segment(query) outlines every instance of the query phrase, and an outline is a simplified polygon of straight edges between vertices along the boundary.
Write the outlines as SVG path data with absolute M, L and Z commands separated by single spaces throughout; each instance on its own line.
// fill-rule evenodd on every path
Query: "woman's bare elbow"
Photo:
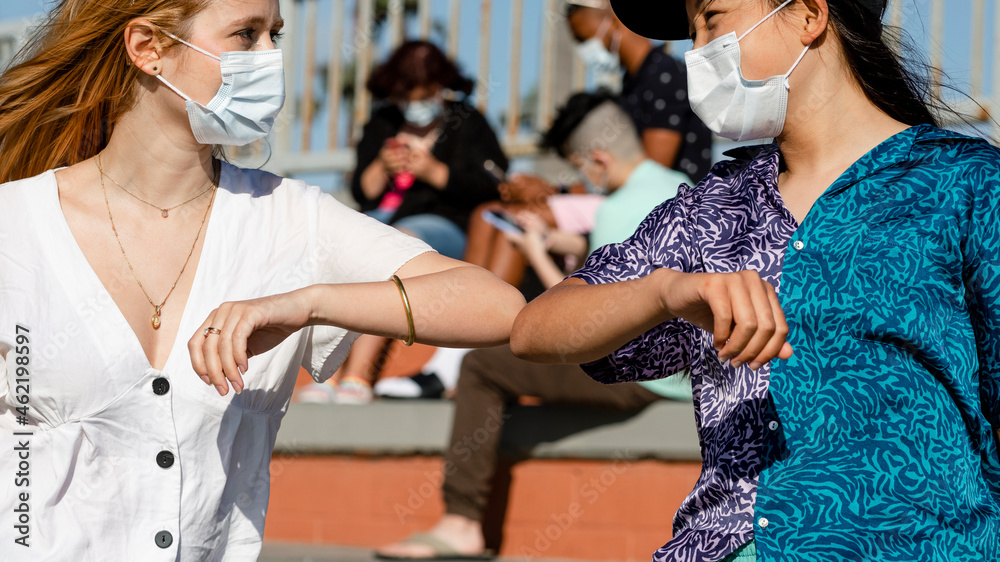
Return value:
M 519 314 L 514 320 L 510 337 L 510 347 L 513 354 L 519 358 L 526 360 L 532 360 L 532 351 L 530 347 L 530 337 L 526 334 L 527 330 L 524 326 L 523 314 Z
M 565 302 L 564 290 L 569 287 L 586 284 L 582 279 L 570 278 L 551 288 L 522 309 L 515 320 L 512 330 L 510 344 L 512 352 L 519 358 L 533 362 L 558 364 L 571 363 L 564 350 L 559 349 L 562 345 L 559 341 L 562 323 L 557 317 L 561 316 L 562 307 L 560 303 Z
M 521 359 L 538 363 L 555 363 L 559 362 L 552 354 L 547 352 L 543 346 L 539 345 L 540 341 L 536 323 L 533 318 L 534 312 L 529 305 L 515 319 L 511 334 L 510 345 L 513 354 Z
M 513 332 L 517 318 L 526 305 L 526 302 L 521 292 L 504 283 L 507 288 L 502 289 L 502 293 L 499 300 L 503 301 L 497 305 L 497 310 L 501 318 L 497 323 L 507 328 L 504 331 L 502 341 L 497 342 L 495 345 L 507 344 L 513 337 Z

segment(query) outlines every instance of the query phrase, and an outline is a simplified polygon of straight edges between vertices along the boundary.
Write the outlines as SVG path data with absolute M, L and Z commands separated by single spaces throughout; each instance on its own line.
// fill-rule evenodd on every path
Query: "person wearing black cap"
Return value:
M 929 101 L 930 84 L 910 71 L 886 42 L 890 31 L 882 28 L 885 0 L 613 0 L 612 5 L 624 25 L 658 39 L 692 38 L 694 49 L 686 53 L 691 107 L 715 133 L 736 140 L 775 138 L 773 143 L 739 149 L 694 187 L 682 185 L 676 196 L 653 211 L 630 239 L 595 250 L 583 268 L 524 308 L 515 322 L 510 348 L 520 357 L 541 362 L 577 362 L 597 381 L 608 383 L 657 379 L 687 370 L 691 375 L 703 460 L 702 476 L 675 516 L 673 538 L 653 555 L 654 560 L 696 562 L 772 560 L 886 560 L 968 562 L 1000 559 L 1000 181 L 1000 150 L 985 141 L 935 127 L 939 102 Z
M 567 23 L 577 43 L 577 52 L 586 65 L 602 70 L 624 71 L 619 102 L 629 115 L 640 134 L 646 154 L 652 159 L 667 167 L 677 169 L 697 182 L 709 171 L 712 161 L 712 134 L 692 111 L 687 101 L 685 67 L 661 48 L 655 48 L 649 40 L 632 32 L 620 22 L 605 0 L 568 0 L 566 7 Z

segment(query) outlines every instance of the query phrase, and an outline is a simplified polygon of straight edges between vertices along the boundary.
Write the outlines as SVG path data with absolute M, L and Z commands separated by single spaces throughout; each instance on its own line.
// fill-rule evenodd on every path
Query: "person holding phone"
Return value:
M 652 212 L 627 241 L 597 249 L 579 271 L 528 305 L 516 319 L 510 347 L 519 357 L 544 362 L 577 362 L 597 381 L 608 383 L 658 379 L 690 372 L 703 457 L 702 476 L 675 516 L 672 539 L 654 554 L 654 560 L 688 561 L 813 560 L 913 560 L 967 562 L 1000 559 L 1000 458 L 997 446 L 1000 408 L 1000 150 L 986 141 L 938 128 L 924 79 L 906 69 L 882 20 L 886 0 L 612 0 L 618 18 L 638 33 L 660 39 L 693 39 L 693 49 L 685 54 L 691 107 L 715 133 L 740 141 L 774 138 L 774 142 L 743 149 Z M 604 312 L 599 329 L 593 329 L 596 312 Z
M 352 193 L 363 211 L 386 223 L 426 241 L 440 253 L 461 260 L 465 249 L 465 234 L 472 209 L 479 204 L 499 197 L 497 173 L 503 173 L 509 165 L 496 136 L 482 114 L 464 101 L 455 101 L 457 97 L 471 94 L 474 85 L 438 47 L 426 41 L 410 41 L 399 46 L 382 65 L 374 70 L 366 85 L 379 103 L 364 128 L 357 150 L 358 161 L 351 185 Z
M 547 289 L 562 281 L 566 274 L 553 258 L 553 254 L 563 257 L 565 263 L 580 264 L 589 252 L 605 244 L 618 241 L 621 230 L 633 230 L 652 209 L 675 194 L 678 185 L 692 181 L 687 175 L 665 167 L 648 157 L 645 153 L 637 131 L 613 96 L 603 93 L 576 93 L 569 98 L 545 136 L 545 144 L 571 163 L 587 181 L 606 196 L 594 212 L 592 231 L 582 234 L 553 228 L 540 216 L 530 210 L 524 210 L 511 217 L 518 228 L 504 230 L 505 235 L 524 256 Z M 613 137 L 608 136 L 607 123 L 617 123 Z
M 639 132 L 645 152 L 652 159 L 665 166 L 680 171 L 698 182 L 709 170 L 713 160 L 712 150 L 713 140 L 712 133 L 687 104 L 686 68 L 664 48 L 633 32 L 616 17 L 607 0 L 565 0 L 566 24 L 576 43 L 577 57 L 594 71 L 621 73 L 619 101 Z
M 454 259 L 463 259 L 470 214 L 477 205 L 499 197 L 497 178 L 486 163 L 502 173 L 509 165 L 495 134 L 483 115 L 472 106 L 457 97 L 472 94 L 474 82 L 461 74 L 457 66 L 435 44 L 425 41 L 409 41 L 399 46 L 382 65 L 373 70 L 366 86 L 378 102 L 357 146 L 357 166 L 351 181 L 351 192 L 364 213 L 425 242 L 441 254 Z M 299 399 L 316 402 L 332 401 L 343 404 L 365 404 L 373 399 L 373 384 L 379 373 L 379 359 L 391 340 L 366 334 L 357 341 L 350 356 L 338 374 L 324 384 L 313 384 L 300 392 Z

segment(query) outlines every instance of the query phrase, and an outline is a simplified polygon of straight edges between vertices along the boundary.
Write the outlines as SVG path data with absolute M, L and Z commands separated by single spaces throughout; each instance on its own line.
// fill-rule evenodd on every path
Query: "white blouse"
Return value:
M 260 549 L 269 494 L 269 463 L 278 427 L 288 405 L 300 364 L 318 380 L 327 379 L 345 358 L 357 334 L 333 327 L 305 327 L 272 350 L 250 359 L 243 393 L 220 396 L 194 374 L 185 342 L 220 303 L 291 291 L 311 284 L 385 281 L 408 260 L 431 249 L 424 243 L 343 206 L 332 197 L 305 183 L 224 164 L 219 188 L 206 229 L 204 246 L 176 339 L 163 370 L 152 369 L 136 336 L 79 248 L 61 211 L 54 172 L 0 186 L 0 556 L 5 560 L 135 560 L 256 560 Z

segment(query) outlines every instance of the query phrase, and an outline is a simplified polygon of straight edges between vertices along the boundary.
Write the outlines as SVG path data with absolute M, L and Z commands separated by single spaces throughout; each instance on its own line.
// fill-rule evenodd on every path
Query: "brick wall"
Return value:
M 678 505 L 692 488 L 700 472 L 699 462 L 554 460 L 532 459 L 501 467 L 496 477 L 490 511 L 485 520 L 488 544 L 505 556 L 607 560 L 648 560 L 652 552 L 670 538 L 671 519 Z M 437 457 L 288 456 L 274 455 L 271 465 L 271 496 L 264 540 L 375 547 L 431 527 L 444 511 L 440 497 L 441 459 Z

